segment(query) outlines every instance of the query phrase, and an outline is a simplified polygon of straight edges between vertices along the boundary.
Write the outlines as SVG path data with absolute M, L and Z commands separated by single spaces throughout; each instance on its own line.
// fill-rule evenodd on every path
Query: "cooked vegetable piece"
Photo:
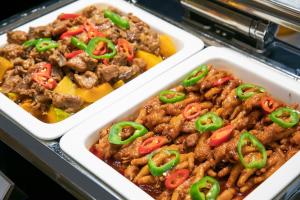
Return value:
M 47 39 L 47 38 L 43 39 L 39 39 L 36 44 L 35 46 L 37 51 L 39 52 L 43 52 L 53 48 L 57 48 L 58 47 L 58 43 L 52 40 Z
M 174 103 L 179 101 L 183 101 L 181 100 L 185 99 L 185 94 L 181 92 L 177 92 L 172 90 L 165 90 L 161 92 L 160 91 L 159 97 L 160 101 L 164 103 Z
M 112 144 L 122 145 L 131 143 L 133 141 L 137 138 L 142 136 L 146 134 L 148 131 L 144 126 L 138 123 L 134 122 L 127 121 L 123 121 L 113 125 L 110 129 L 109 136 L 109 142 Z M 124 140 L 123 141 L 120 134 L 124 130 L 122 129 L 126 127 L 130 127 L 135 129 L 134 133 L 128 138 Z
M 26 100 L 25 100 L 20 103 L 20 106 L 25 110 L 31 114 L 36 117 L 41 117 L 41 112 L 38 110 L 37 110 L 34 108 L 32 100 L 28 100 L 30 99 Z
M 212 112 L 209 112 L 199 117 L 195 122 L 196 129 L 201 133 L 208 131 L 213 131 L 218 129 L 223 126 L 223 121 L 219 116 Z
M 128 29 L 130 28 L 129 21 L 123 18 L 119 15 L 109 10 L 105 10 L 104 13 L 104 17 L 109 18 L 113 24 L 114 24 L 119 27 L 123 29 Z
M 84 32 L 84 26 L 80 26 L 76 28 L 74 28 L 72 29 L 67 31 L 60 36 L 60 38 L 61 40 L 72 37 L 73 36 L 75 36 L 79 34 Z
M 148 70 L 156 65 L 161 62 L 162 62 L 163 59 L 159 56 L 157 56 L 148 52 L 142 50 L 138 50 L 136 54 L 136 57 L 139 58 L 143 59 L 146 62 L 147 66 L 147 70 Z
M 75 95 L 76 87 L 76 86 L 71 80 L 68 76 L 65 76 L 58 84 L 54 90 L 54 92 L 58 93 L 63 94 Z
M 139 153 L 142 155 L 147 154 L 157 149 L 166 143 L 167 143 L 168 139 L 166 137 L 162 136 L 155 136 L 147 139 L 139 146 Z
M 236 95 L 237 95 L 239 99 L 244 100 L 245 100 L 251 97 L 255 94 L 257 93 L 261 93 L 265 92 L 265 89 L 259 86 L 258 86 L 251 84 L 242 84 L 238 87 L 237 87 L 236 91 Z M 247 89 L 251 89 L 251 91 L 243 91 Z
M 269 115 L 270 119 L 275 123 L 284 128 L 290 128 L 296 125 L 299 121 L 299 115 L 297 111 L 290 108 L 278 108 Z
M 273 112 L 279 105 L 278 102 L 277 102 L 273 99 L 270 97 L 263 97 L 261 101 L 261 106 L 263 109 L 265 111 L 269 113 Z
M 51 90 L 55 88 L 57 84 L 55 80 L 51 77 L 52 69 L 52 68 L 51 64 L 44 62 L 38 64 L 40 68 L 32 74 L 32 79 L 39 84 L 44 87 Z
M 86 51 L 91 57 L 96 59 L 113 58 L 116 54 L 117 52 L 115 46 L 112 41 L 105 38 L 97 37 L 94 38 L 89 41 Z M 104 42 L 106 43 L 108 48 L 111 52 L 109 52 L 103 55 L 95 55 L 94 52 L 99 42 Z
M 165 181 L 165 185 L 167 189 L 174 189 L 178 187 L 180 185 L 189 177 L 189 173 L 190 173 L 188 169 L 178 169 L 172 172 L 167 176 Z
M 167 34 L 163 34 L 159 36 L 160 42 L 160 53 L 165 57 L 169 57 L 176 53 L 176 47 L 173 41 L 170 37 L 171 36 L 165 35 Z
M 267 155 L 265 147 L 263 145 L 255 136 L 248 132 L 243 132 L 241 135 L 237 146 L 238 154 L 241 164 L 246 168 L 255 168 L 260 169 L 264 167 L 266 165 L 267 161 Z M 243 151 L 242 150 L 243 146 L 247 145 L 248 143 L 249 141 L 253 147 L 254 146 L 262 155 L 262 158 L 260 159 L 255 158 L 251 158 L 251 161 L 249 162 L 246 161 L 243 155 Z
M 84 24 L 84 28 L 86 31 L 88 35 L 88 38 L 91 39 L 95 37 L 106 37 L 106 35 L 98 30 L 97 29 L 94 24 L 93 24 L 87 20 Z
M 52 106 L 50 106 L 50 108 L 47 114 L 47 119 L 49 123 L 55 123 L 63 120 L 69 117 L 71 114 L 64 111 L 58 108 L 56 108 Z
M 58 19 L 63 20 L 74 19 L 80 16 L 80 14 L 70 13 L 64 13 L 60 15 L 59 14 Z
M 118 50 L 122 52 L 126 55 L 127 55 L 127 59 L 129 62 L 133 62 L 132 61 L 134 57 L 134 54 L 133 47 L 128 41 L 122 38 L 119 38 L 118 41 Z
M 208 73 L 208 71 L 209 71 L 207 66 L 205 65 L 201 65 L 201 66 L 194 70 L 183 80 L 182 84 L 186 87 L 194 85 L 199 81 L 205 77 Z
M 201 112 L 201 105 L 198 103 L 192 103 L 188 104 L 185 108 L 183 112 L 183 116 L 187 119 L 193 119 L 197 117 L 198 117 Z
M 209 139 L 209 145 L 213 147 L 219 146 L 221 144 L 229 140 L 231 136 L 231 134 L 234 129 L 235 128 L 231 125 L 228 125 L 215 131 L 213 133 Z
M 179 163 L 180 159 L 180 155 L 178 151 L 174 150 L 163 150 L 164 153 L 170 156 L 174 156 L 176 157 L 172 159 L 166 163 L 161 166 L 157 166 L 153 159 L 152 159 L 154 155 L 156 155 L 157 151 L 155 154 L 155 152 L 149 155 L 148 162 L 148 164 L 149 170 L 153 176 L 159 176 L 163 174 L 165 172 L 171 169 Z
M 113 89 L 116 89 L 124 85 L 126 83 L 122 80 L 121 80 L 117 81 L 117 82 L 113 84 Z
M 205 176 L 197 182 L 192 185 L 190 189 L 190 193 L 192 200 L 216 200 L 220 192 L 220 186 L 217 180 L 209 176 Z M 203 192 L 199 190 L 204 189 L 202 190 L 207 191 L 206 194 Z
M 71 41 L 72 45 L 73 45 L 78 48 L 82 50 L 86 50 L 87 49 L 87 45 L 83 42 L 79 40 L 79 39 L 75 37 L 71 37 Z
M 113 91 L 113 90 L 112 86 L 108 83 L 104 83 L 102 84 L 97 86 L 90 89 L 82 88 L 78 88 L 75 90 L 75 94 L 81 97 L 84 101 L 88 103 L 92 103 L 96 101 L 106 95 Z
M 223 85 L 229 81 L 234 79 L 232 78 L 234 77 L 228 76 L 221 78 L 217 80 L 217 81 L 213 83 L 214 88 L 215 87 Z
M 13 63 L 12 63 L 8 60 L 5 58 L 0 56 L 0 83 L 2 80 L 4 75 L 7 70 L 13 68 Z
M 73 51 L 69 53 L 65 54 L 65 57 L 68 59 L 70 59 L 84 52 L 83 50 L 75 50 L 77 51 Z

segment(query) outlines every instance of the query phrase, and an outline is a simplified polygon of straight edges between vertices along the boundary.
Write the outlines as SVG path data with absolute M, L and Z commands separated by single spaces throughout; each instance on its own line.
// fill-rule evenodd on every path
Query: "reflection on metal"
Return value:
M 239 10 L 266 20 L 289 28 L 300 32 L 300 0 L 246 0 L 248 1 L 242 0 L 214 0 L 219 2 L 235 8 Z
M 224 26 L 230 29 L 230 31 L 237 32 L 241 34 L 247 38 L 250 38 L 256 41 L 255 47 L 259 49 L 264 49 L 265 45 L 272 41 L 276 28 L 272 23 L 269 23 L 262 20 L 257 20 L 245 15 L 226 8 L 210 1 L 204 0 L 182 0 L 181 2 L 183 6 L 192 12 L 205 18 L 214 21 L 212 22 L 221 25 L 219 26 Z M 201 23 L 198 20 L 193 20 L 197 23 Z M 192 20 L 190 16 L 191 22 Z

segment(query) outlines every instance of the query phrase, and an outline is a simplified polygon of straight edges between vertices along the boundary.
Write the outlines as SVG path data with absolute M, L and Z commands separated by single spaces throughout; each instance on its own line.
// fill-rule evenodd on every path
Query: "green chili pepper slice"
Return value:
M 265 92 L 265 89 L 262 87 L 251 84 L 242 84 L 236 88 L 236 95 L 237 95 L 239 99 L 244 100 L 245 100 L 251 97 L 255 94 L 257 93 L 261 93 Z M 252 89 L 250 88 L 255 88 L 259 91 L 244 92 L 243 90 L 248 89 Z
M 159 152 L 153 153 L 151 153 L 148 158 L 148 166 L 150 171 L 153 176 L 159 176 L 163 174 L 165 172 L 169 170 L 179 163 L 180 157 L 180 155 L 178 151 L 174 150 L 165 150 L 164 152 L 169 155 L 175 155 L 175 158 L 171 160 L 163 165 L 158 167 L 154 161 L 153 162 L 152 157 Z
M 210 112 L 207 113 L 199 117 L 195 122 L 196 129 L 201 133 L 205 132 L 206 131 L 213 131 L 218 129 L 222 127 L 223 125 L 223 120 L 219 116 L 214 113 Z
M 96 37 L 92 39 L 91 39 L 89 43 L 88 44 L 86 51 L 92 58 L 99 59 L 106 59 L 111 58 L 115 56 L 117 52 L 115 46 L 112 41 L 105 38 L 100 37 Z M 103 55 L 99 55 L 99 56 L 93 54 L 94 50 L 96 49 L 97 45 L 99 42 L 103 42 L 107 43 L 107 47 L 112 51 L 109 53 L 107 53 Z
M 109 18 L 113 24 L 114 24 L 123 29 L 129 29 L 130 25 L 129 27 L 129 21 L 125 19 L 124 19 L 119 15 L 109 10 L 105 10 L 104 12 L 104 16 L 105 18 Z
M 208 67 L 205 65 L 201 65 L 201 66 L 194 70 L 183 80 L 182 85 L 185 87 L 191 86 L 196 84 L 196 83 L 207 75 L 209 70 L 208 71 Z
M 255 136 L 248 132 L 243 132 L 240 137 L 237 147 L 238 152 L 238 156 L 241 163 L 245 168 L 255 168 L 259 169 L 263 168 L 266 164 L 267 160 L 267 155 L 266 150 L 264 146 Z M 250 162 L 246 162 L 242 153 L 242 147 L 248 143 L 249 140 L 253 146 L 257 148 L 262 155 L 262 159 L 258 160 L 254 160 Z
M 189 192 L 191 196 L 192 200 L 216 200 L 220 192 L 220 186 L 217 180 L 209 176 L 205 176 L 197 182 L 192 185 Z M 201 189 L 205 189 L 205 190 L 209 189 L 207 193 L 205 195 L 205 193 L 200 191 Z
M 269 116 L 272 121 L 280 126 L 284 128 L 288 128 L 292 127 L 298 123 L 299 121 L 299 116 L 296 110 L 295 110 L 288 108 L 284 107 L 286 108 L 279 108 L 272 112 Z M 286 114 L 288 114 L 289 117 L 288 120 L 285 120 L 280 118 Z
M 50 40 L 47 38 L 42 38 L 44 39 L 39 39 L 36 44 L 36 46 L 35 46 L 37 51 L 40 52 L 46 51 L 53 48 L 57 48 L 58 47 L 58 43 L 50 39 Z
M 109 138 L 109 142 L 112 144 L 116 144 L 121 145 L 128 144 L 135 140 L 137 138 L 146 134 L 148 131 L 144 126 L 138 123 L 134 122 L 127 121 L 123 121 L 113 125 L 110 129 Z M 124 127 L 132 127 L 136 130 L 135 131 L 130 137 L 123 141 L 120 135 L 121 132 Z
M 78 49 L 85 50 L 87 49 L 87 45 L 83 42 L 78 39 L 78 38 L 73 36 L 72 38 L 71 36 L 71 44 L 78 48 Z
M 178 92 L 170 90 L 165 90 L 160 92 L 159 97 L 160 101 L 164 103 L 174 103 L 182 100 L 185 99 L 186 95 L 184 93 L 180 92 Z
M 23 43 L 23 45 L 26 49 L 27 48 L 31 46 L 36 46 L 37 43 L 41 40 L 49 40 L 50 42 L 51 38 L 38 38 L 40 39 L 35 39 L 29 40 Z

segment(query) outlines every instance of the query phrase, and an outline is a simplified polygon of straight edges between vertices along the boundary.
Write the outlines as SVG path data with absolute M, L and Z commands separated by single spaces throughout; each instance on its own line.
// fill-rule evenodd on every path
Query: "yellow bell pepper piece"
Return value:
M 20 104 L 21 107 L 25 110 L 30 113 L 34 116 L 38 118 L 40 118 L 42 114 L 41 113 L 40 111 L 33 108 L 32 105 L 32 100 L 26 100 L 21 103 Z
M 58 84 L 53 91 L 57 93 L 64 94 L 74 95 L 76 90 L 76 86 L 71 80 L 68 76 L 65 76 Z
M 9 98 L 10 99 L 14 101 L 16 101 L 18 99 L 18 95 L 15 93 L 9 92 L 11 93 L 7 93 L 7 95 Z
M 8 69 L 13 68 L 13 64 L 8 60 L 5 58 L 0 56 L 0 82 L 1 82 L 5 73 Z
M 53 107 L 55 106 L 50 106 L 50 108 L 47 114 L 47 122 L 50 123 L 55 123 L 63 120 L 69 117 L 71 114 L 64 111 L 60 109 Z
M 163 34 L 165 35 L 161 35 L 159 36 L 160 42 L 160 52 L 163 57 L 169 57 L 174 54 L 176 53 L 176 47 L 174 43 L 171 38 L 167 35 Z
M 92 88 L 91 89 L 79 88 L 76 89 L 76 95 L 80 96 L 84 101 L 88 103 L 92 103 L 96 101 L 109 93 L 113 91 L 113 90 L 112 86 L 108 83 L 104 83 L 100 85 Z
M 148 52 L 140 50 L 138 50 L 136 54 L 136 57 L 143 59 L 146 62 L 147 66 L 147 70 L 148 70 L 154 66 L 159 63 L 163 60 L 160 56 L 157 56 Z
M 122 80 L 117 81 L 115 84 L 114 82 L 113 88 L 116 89 L 124 85 L 126 83 Z

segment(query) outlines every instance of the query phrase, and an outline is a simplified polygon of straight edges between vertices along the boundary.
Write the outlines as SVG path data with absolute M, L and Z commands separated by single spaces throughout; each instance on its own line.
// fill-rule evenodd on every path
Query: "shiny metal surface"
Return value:
M 219 2 L 247 13 L 261 18 L 297 31 L 300 31 L 300 1 L 298 0 L 255 0 L 215 0 Z

